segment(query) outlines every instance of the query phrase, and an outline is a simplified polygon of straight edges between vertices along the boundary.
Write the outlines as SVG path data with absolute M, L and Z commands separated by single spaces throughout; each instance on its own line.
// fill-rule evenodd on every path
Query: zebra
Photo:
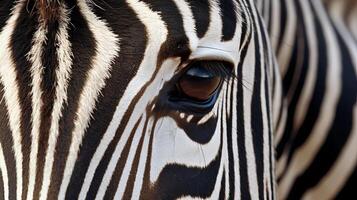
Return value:
M 336 17 L 335 13 L 326 12 L 332 1 L 321 2 L 303 1 L 296 2 L 271 0 L 267 1 L 192 0 L 148 1 L 129 0 L 123 1 L 84 1 L 10 0 L 0 4 L 0 108 L 2 113 L 0 122 L 0 191 L 5 199 L 112 199 L 172 199 L 176 198 L 243 199 L 275 199 L 275 181 L 278 181 L 278 198 L 313 198 L 322 194 L 326 198 L 337 194 L 351 171 L 336 179 L 336 175 L 327 174 L 320 187 L 309 191 L 316 182 L 301 186 L 302 177 L 291 177 L 307 169 L 296 170 L 296 165 L 291 164 L 294 157 L 312 155 L 311 150 L 302 155 L 298 151 L 301 133 L 310 134 L 315 132 L 295 130 L 308 118 L 303 112 L 313 112 L 307 105 L 311 91 L 301 98 L 294 85 L 299 83 L 304 91 L 309 90 L 309 82 L 294 82 L 300 75 L 296 66 L 299 53 L 292 52 L 302 40 L 307 45 L 317 45 L 310 39 L 312 34 L 328 35 L 333 30 L 344 37 L 343 41 L 334 38 L 334 47 L 324 40 L 319 41 L 335 53 L 342 52 L 344 63 L 337 63 L 339 58 L 328 60 L 339 68 L 355 67 L 355 43 L 352 26 L 341 25 L 338 17 L 329 20 L 325 17 Z M 355 104 L 354 76 L 353 69 L 345 82 L 338 79 L 332 83 L 346 82 L 349 94 L 342 93 L 341 97 L 350 102 L 347 107 L 329 104 L 323 106 L 352 112 Z M 325 74 L 313 73 L 310 65 L 303 65 L 308 72 L 300 77 L 315 77 L 319 81 Z M 343 154 L 350 155 L 356 140 L 352 138 Z M 342 183 L 331 191 L 330 176 Z M 313 62 L 314 53 L 305 47 L 303 54 L 312 53 L 304 62 Z M 275 177 L 275 157 L 273 139 L 277 145 L 277 177 Z M 334 121 L 349 133 L 355 133 L 353 127 L 342 126 L 338 119 Z M 307 21 L 314 19 L 321 27 L 315 30 Z M 305 28 L 295 35 L 295 23 Z M 356 119 L 355 114 L 347 117 L 345 125 Z M 355 180 L 352 175 L 346 187 L 348 191 Z M 295 112 L 294 95 L 298 96 L 295 100 L 301 110 Z M 325 139 L 320 133 L 311 135 L 320 140 Z M 346 160 L 338 161 L 336 166 L 346 165 Z M 334 132 L 323 131 L 322 134 L 334 136 Z M 352 171 L 355 164 L 351 161 L 348 166 Z M 306 141 L 317 141 L 309 136 Z M 320 143 L 315 149 L 325 148 Z M 315 58 L 321 63 L 323 56 Z M 337 148 L 345 147 L 338 143 Z
M 267 33 L 253 1 L 179 0 L 152 1 L 144 0 L 106 1 L 66 0 L 7 0 L 0 3 L 0 113 L 0 197 L 4 199 L 184 199 L 188 198 L 211 199 L 275 199 L 274 150 L 273 140 L 272 105 L 273 79 L 278 87 L 280 78 Z

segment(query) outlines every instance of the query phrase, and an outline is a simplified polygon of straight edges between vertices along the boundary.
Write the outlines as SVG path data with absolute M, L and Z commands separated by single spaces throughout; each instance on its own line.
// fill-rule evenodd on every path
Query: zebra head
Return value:
M 262 22 L 252 0 L 126 0 L 84 1 L 7 0 L 0 3 L 0 111 L 0 183 L 5 199 L 104 199 L 174 199 L 178 198 L 243 199 L 274 198 L 271 107 L 273 81 L 275 69 L 271 51 Z

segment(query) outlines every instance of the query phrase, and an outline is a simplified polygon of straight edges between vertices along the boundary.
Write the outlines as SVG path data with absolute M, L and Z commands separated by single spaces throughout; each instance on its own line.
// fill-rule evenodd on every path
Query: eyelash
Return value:
M 223 81 L 226 81 L 230 79 L 231 78 L 235 78 L 235 76 L 232 65 L 231 67 L 231 64 L 221 61 L 212 61 L 206 60 L 208 61 L 202 60 L 196 60 L 198 61 L 193 61 L 189 66 L 187 70 L 191 69 L 190 68 L 190 65 L 194 65 L 194 63 L 199 62 L 201 66 L 205 68 L 208 72 L 215 76 L 223 78 Z

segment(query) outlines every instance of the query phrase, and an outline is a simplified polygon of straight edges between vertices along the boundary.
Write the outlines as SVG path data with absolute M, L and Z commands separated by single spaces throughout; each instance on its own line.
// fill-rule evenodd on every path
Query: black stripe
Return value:
M 69 17 L 71 20 L 68 32 L 69 36 L 69 42 L 72 44 L 73 54 L 72 75 L 69 81 L 67 97 L 69 103 L 64 105 L 62 113 L 63 116 L 60 120 L 59 125 L 60 129 L 56 146 L 56 150 L 51 177 L 51 182 L 48 193 L 48 199 L 55 199 L 58 195 L 59 190 L 63 175 L 72 137 L 71 133 L 72 133 L 76 116 L 76 110 L 77 112 L 79 98 L 86 80 L 86 75 L 90 68 L 91 60 L 94 55 L 95 44 L 93 36 L 88 27 L 87 23 L 79 11 L 78 7 L 68 2 L 67 7 L 72 9 Z
M 239 163 L 240 183 L 241 199 L 250 200 L 251 198 L 249 187 L 248 171 L 247 166 L 247 159 L 246 155 L 247 155 L 245 143 L 244 115 L 244 104 L 243 99 L 244 95 L 243 90 L 243 85 L 244 87 L 243 81 L 245 77 L 243 77 L 243 69 L 244 63 L 248 50 L 249 45 L 251 41 L 252 35 L 251 31 L 248 33 L 244 33 L 248 35 L 246 46 L 241 46 L 242 48 L 240 56 L 240 60 L 237 67 L 238 72 L 237 75 L 237 103 L 236 107 L 237 113 L 237 140 L 239 156 Z M 245 24 L 251 26 L 251 24 L 242 23 Z M 242 7 L 244 6 L 246 5 L 242 5 Z M 247 12 L 242 12 L 245 13 Z
M 209 25 L 210 21 L 210 6 L 208 0 L 187 0 L 187 1 L 191 7 L 195 23 L 196 29 L 197 34 L 199 38 L 201 38 L 205 35 L 208 30 Z
M 264 177 L 263 178 L 264 167 L 263 140 L 264 131 L 263 130 L 263 125 L 262 112 L 261 107 L 262 103 L 260 98 L 261 88 L 260 84 L 261 80 L 261 64 L 260 59 L 261 55 L 259 51 L 260 50 L 259 45 L 258 36 L 259 35 L 255 34 L 255 54 L 257 58 L 255 66 L 255 81 L 253 91 L 252 101 L 251 108 L 252 113 L 251 118 L 251 123 L 254 149 L 256 165 L 258 183 L 259 191 L 259 199 L 263 199 L 264 185 L 263 181 Z
M 268 32 L 271 36 L 272 37 L 279 37 L 275 35 L 272 35 L 272 25 L 273 19 L 272 17 L 274 12 L 279 12 L 276 10 L 273 11 L 273 7 L 272 3 L 273 5 L 272 1 L 269 1 L 268 10 L 269 14 L 268 12 L 268 18 L 269 20 L 266 26 L 267 26 L 267 30 Z M 267 21 L 267 20 L 268 19 L 264 20 Z M 276 23 L 276 22 L 277 21 L 273 22 Z M 272 50 L 275 51 L 275 50 L 276 49 Z M 279 11 L 280 13 L 280 10 Z
M 229 116 L 227 111 L 226 118 L 227 133 L 228 153 L 228 160 L 229 166 L 228 170 L 229 188 L 229 194 L 228 199 L 234 199 L 235 197 L 235 186 L 236 188 L 235 181 L 235 176 L 236 170 L 234 166 L 234 162 L 233 141 L 233 134 L 237 134 L 236 130 L 232 130 L 233 120 L 233 110 L 235 105 L 234 98 L 234 92 L 235 80 L 237 79 L 234 79 L 229 82 L 232 85 L 229 87 L 228 83 L 227 86 L 227 96 L 225 100 L 226 109 L 228 112 L 228 105 L 230 105 Z M 228 88 L 231 88 L 230 89 L 230 93 L 228 93 Z
M 43 51 L 41 59 L 43 66 L 43 70 L 41 86 L 43 107 L 41 110 L 41 119 L 39 139 L 39 150 L 37 156 L 37 166 L 42 166 L 36 168 L 36 182 L 41 183 L 43 179 L 43 174 L 45 161 L 47 149 L 48 145 L 49 131 L 51 124 L 52 114 L 55 97 L 55 89 L 57 80 L 56 75 L 56 71 L 58 67 L 58 60 L 56 52 L 57 50 L 57 46 L 56 35 L 58 31 L 59 27 L 59 21 L 54 21 L 46 24 L 47 32 L 46 37 L 47 39 L 42 48 Z M 40 195 L 41 185 L 36 183 L 34 193 L 34 199 L 38 199 Z
M 15 1 L 11 0 L 2 0 L 1 4 L 0 5 L 0 33 L 1 33 L 3 28 L 6 24 L 11 15 L 11 11 L 12 11 L 15 4 Z
M 297 68 L 301 68 L 299 60 L 298 60 L 300 55 L 301 49 L 306 49 L 308 44 L 304 43 L 304 40 L 306 40 L 306 36 L 305 32 L 304 23 L 305 22 L 301 21 L 298 23 L 300 28 L 298 29 L 296 34 L 294 38 L 294 43 L 292 47 L 292 52 L 289 63 L 288 64 L 286 73 L 283 78 L 282 76 L 283 84 L 283 91 L 286 96 L 290 90 L 293 84 L 294 76 L 296 76 L 295 72 Z
M 3 145 L 1 142 L 1 135 L 3 134 L 3 130 L 2 129 L 6 128 L 4 127 L 9 128 L 5 126 L 8 122 L 9 121 L 3 121 L 8 119 L 4 119 L 6 115 L 5 114 L 3 114 L 7 112 L 5 106 L 2 102 L 4 97 L 3 88 L 3 87 L 0 80 L 0 113 L 2 113 L 0 116 L 0 143 L 2 147 Z M 0 169 L 0 200 L 4 200 L 5 199 L 4 188 L 5 184 L 4 183 L 3 177 L 3 173 Z M 10 184 L 6 183 L 7 186 Z M 6 131 L 9 132 L 9 130 Z M 4 153 L 3 151 L 2 153 Z
M 222 41 L 225 41 L 232 40 L 235 34 L 236 27 L 237 23 L 237 11 L 234 3 L 233 0 L 220 0 L 219 3 L 221 11 L 222 25 L 223 23 L 222 32 Z
M 316 185 L 331 168 L 335 163 L 349 138 L 352 134 L 353 120 L 353 113 L 357 95 L 357 81 L 354 69 L 354 65 L 352 62 L 354 55 L 351 55 L 344 41 L 336 28 L 334 26 L 340 46 L 341 58 L 341 62 L 339 66 L 342 68 L 342 76 L 341 74 L 342 88 L 341 95 L 336 110 L 336 114 L 332 126 L 324 143 L 317 154 L 314 160 L 303 174 L 297 178 L 291 191 L 289 197 L 299 197 L 303 195 L 306 190 Z
M 281 77 L 280 75 L 279 64 L 278 64 L 276 55 L 275 50 L 271 50 L 272 52 L 272 65 L 277 67 L 272 67 L 272 77 L 271 75 L 272 83 L 272 96 L 271 94 L 272 102 L 274 98 L 275 100 L 276 94 L 277 84 L 278 84 L 281 82 L 279 81 Z M 278 72 L 278 76 L 276 75 L 276 71 Z M 282 90 L 278 90 L 281 91 L 282 93 Z M 281 103 L 282 105 L 282 102 Z
M 5 199 L 4 188 L 4 184 L 3 179 L 2 172 L 0 169 L 0 200 L 4 200 Z
M 353 173 L 351 175 L 345 184 L 342 190 L 336 195 L 336 199 L 338 200 L 349 199 L 356 196 L 356 192 L 357 178 L 357 166 L 356 166 Z
M 206 198 L 210 197 L 214 189 L 218 174 L 220 166 L 221 158 L 222 141 L 223 135 L 221 137 L 219 151 L 215 159 L 202 170 L 201 168 L 192 167 L 188 167 L 183 165 L 175 164 L 167 164 L 160 173 L 159 177 L 154 185 L 150 185 L 148 168 L 145 169 L 143 188 L 140 199 L 176 199 L 176 198 L 189 195 L 195 197 L 202 198 Z M 152 142 L 151 140 L 149 147 L 150 154 L 149 152 L 147 167 L 151 166 L 149 163 L 151 160 Z M 152 138 L 153 133 L 151 133 Z
M 20 118 L 21 122 L 20 127 L 21 133 L 14 133 L 17 134 L 21 134 L 22 140 L 22 149 L 23 159 L 22 168 L 23 172 L 21 176 L 23 177 L 23 191 L 22 199 L 26 199 L 28 181 L 29 175 L 28 175 L 31 144 L 31 131 L 32 125 L 31 121 L 32 105 L 32 96 L 31 87 L 32 83 L 31 72 L 30 72 L 32 64 L 29 62 L 26 56 L 30 52 L 32 45 L 32 41 L 34 33 L 37 28 L 38 24 L 36 19 L 37 15 L 30 16 L 27 11 L 25 5 L 21 10 L 18 18 L 10 41 L 12 57 L 15 65 L 16 79 L 19 89 L 19 97 L 18 95 L 21 110 L 22 110 Z M 29 1 L 29 6 L 33 6 L 34 1 Z
M 224 115 L 228 115 L 227 114 L 225 111 L 224 113 L 225 107 L 227 112 L 228 101 L 227 103 L 228 87 L 228 85 L 225 92 L 226 98 L 227 99 L 223 99 L 221 105 L 220 111 L 221 115 L 220 116 L 220 132 L 222 139 L 221 137 L 222 144 L 221 142 L 221 146 L 223 146 L 224 128 L 222 124 L 227 123 L 227 118 L 225 122 L 224 119 Z M 226 170 L 225 166 L 221 166 L 223 169 L 222 174 L 222 178 L 220 186 L 219 199 L 225 199 L 225 192 L 226 188 L 225 179 L 225 170 Z M 227 146 L 229 146 L 229 142 L 230 143 L 228 139 L 229 137 L 230 136 L 226 135 L 227 139 Z M 216 176 L 218 177 L 218 172 Z M 229 132 L 225 133 L 228 134 L 228 133 Z M 217 122 L 218 124 L 218 121 Z M 227 124 L 226 125 L 227 127 Z M 229 149 L 228 150 L 229 152 Z
M 160 12 L 161 17 L 162 19 L 165 23 L 167 27 L 168 32 L 168 36 L 167 40 L 163 46 L 166 47 L 164 46 L 170 47 L 171 45 L 176 43 L 185 45 L 188 44 L 188 39 L 186 35 L 185 36 L 185 31 L 183 25 L 183 20 L 179 10 L 178 9 L 176 5 L 173 1 L 161 1 L 141 0 L 144 2 L 154 11 L 156 12 Z M 169 55 L 167 56 L 171 56 L 173 55 Z
M 146 31 L 142 23 L 137 19 L 136 15 L 128 6 L 125 2 L 119 1 L 108 1 L 102 4 L 98 1 L 98 5 L 105 9 L 102 10 L 97 7 L 92 7 L 95 14 L 106 21 L 115 34 L 120 37 L 120 49 L 119 56 L 114 61 L 111 76 L 106 82 L 105 86 L 101 92 L 102 94 L 98 99 L 90 124 L 82 144 L 78 159 L 76 163 L 67 193 L 67 197 L 77 199 L 86 174 L 90 161 L 98 146 L 102 137 L 113 117 L 115 109 L 129 82 L 135 75 L 140 64 L 143 58 L 147 40 Z M 87 198 L 93 197 L 97 192 L 115 148 L 124 130 L 125 126 L 121 126 L 117 131 L 114 138 L 110 144 L 97 168 L 87 196 Z M 121 122 L 126 124 L 129 119 L 130 115 L 126 114 L 122 119 L 127 122 Z M 117 20 L 119 18 L 126 20 Z
M 262 47 L 260 46 L 259 35 L 258 30 L 262 31 L 261 27 L 258 28 L 259 24 L 259 17 L 256 19 L 253 14 L 254 10 L 249 6 L 249 10 L 252 16 L 253 22 L 253 26 L 255 31 L 254 33 L 255 55 L 256 59 L 255 60 L 255 71 L 254 80 L 255 78 L 251 107 L 251 123 L 253 143 L 255 157 L 257 177 L 259 197 L 259 199 L 264 199 L 264 141 L 263 134 L 264 136 L 264 131 L 262 115 L 261 88 L 261 81 L 262 75 L 261 68 L 262 64 L 260 59 L 264 55 L 261 55 L 260 50 Z
M 277 159 L 280 159 L 285 149 L 290 141 L 291 134 L 293 127 L 293 117 L 295 116 L 296 108 L 304 86 L 308 68 L 310 56 L 310 52 L 308 44 L 305 24 L 303 20 L 303 14 L 300 5 L 295 1 L 296 10 L 298 15 L 299 22 L 298 20 L 298 27 L 301 27 L 301 29 L 298 29 L 297 36 L 295 40 L 295 45 L 302 44 L 303 46 L 298 48 L 303 48 L 303 55 L 300 56 L 298 50 L 294 48 L 294 53 L 290 61 L 289 68 L 301 67 L 301 73 L 297 85 L 296 89 L 293 95 L 291 103 L 288 106 L 288 113 L 285 131 L 283 136 L 277 147 Z M 283 85 L 285 89 L 287 86 L 286 80 L 292 79 L 293 75 L 289 78 L 284 76 L 284 80 Z M 296 66 L 297 60 L 301 56 L 303 60 L 302 62 L 302 66 Z M 286 94 L 288 92 L 284 89 Z
M 226 199 L 225 195 L 226 183 L 225 178 L 226 180 L 226 174 L 224 169 L 223 172 L 221 183 L 220 185 L 221 187 L 219 195 L 219 199 L 221 200 Z

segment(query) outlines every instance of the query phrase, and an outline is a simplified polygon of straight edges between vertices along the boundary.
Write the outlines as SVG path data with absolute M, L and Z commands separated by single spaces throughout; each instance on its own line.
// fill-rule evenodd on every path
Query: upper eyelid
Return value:
M 189 58 L 189 60 L 210 60 L 221 61 L 227 63 L 231 63 L 229 64 L 235 65 L 237 61 L 236 58 L 237 57 L 236 53 L 227 49 L 221 48 L 219 46 L 215 46 L 211 45 L 213 46 L 198 46 L 191 54 Z
M 217 75 L 225 78 L 229 78 L 233 76 L 234 76 L 233 66 L 226 66 L 229 65 L 233 65 L 230 63 L 225 61 L 215 60 L 207 60 L 201 59 L 203 60 L 198 59 L 200 60 L 193 60 L 188 63 L 184 68 L 184 73 L 188 71 L 192 65 L 193 65 L 198 62 L 202 62 L 204 67 L 205 65 L 205 64 L 212 63 L 214 66 L 211 67 L 206 65 L 207 69 L 211 72 Z M 212 68 L 213 68 L 217 69 L 213 71 Z M 229 70 L 228 68 L 233 68 Z

